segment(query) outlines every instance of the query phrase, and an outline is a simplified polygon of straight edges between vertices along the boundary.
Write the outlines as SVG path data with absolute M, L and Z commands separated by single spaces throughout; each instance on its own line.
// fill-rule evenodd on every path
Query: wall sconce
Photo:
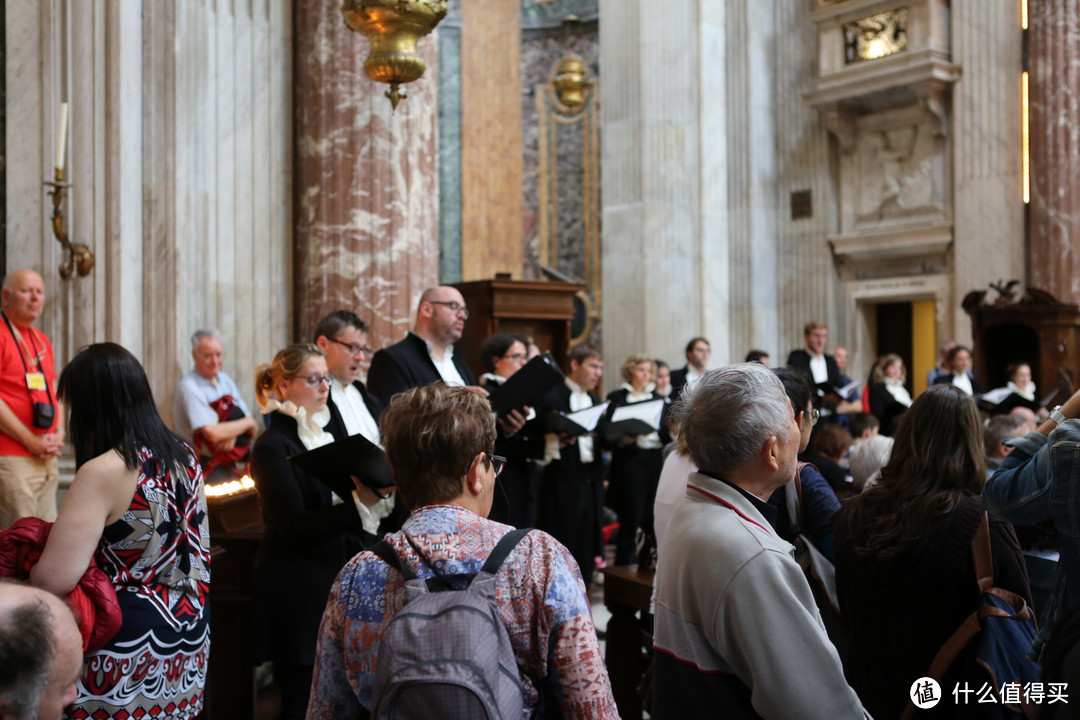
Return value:
M 87 276 L 94 265 L 94 257 L 88 246 L 81 244 L 73 244 L 69 241 L 61 208 L 65 189 L 72 185 L 64 182 L 64 163 L 67 129 L 68 103 L 61 103 L 54 178 L 52 182 L 46 181 L 44 185 L 53 189 L 47 193 L 52 198 L 53 210 L 51 215 L 54 235 L 63 248 L 64 260 L 58 269 L 63 280 L 70 280 L 76 272 L 82 277 Z
M 417 43 L 420 38 L 430 33 L 447 13 L 447 0 L 344 0 L 342 9 L 347 27 L 366 36 L 372 48 L 364 63 L 365 74 L 373 80 L 390 84 L 390 89 L 385 93 L 395 111 L 399 100 L 408 97 L 404 92 L 399 92 L 400 84 L 414 81 L 423 75 L 426 65 L 417 52 Z

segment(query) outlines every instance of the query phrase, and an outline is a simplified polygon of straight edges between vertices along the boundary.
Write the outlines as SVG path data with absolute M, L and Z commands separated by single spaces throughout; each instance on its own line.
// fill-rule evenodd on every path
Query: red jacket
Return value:
M 100 649 L 112 638 L 122 625 L 122 614 L 115 589 L 109 577 L 98 566 L 94 558 L 78 584 L 66 598 L 74 614 L 83 639 L 84 653 L 92 653 Z M 11 577 L 21 580 L 28 580 L 31 568 L 39 561 L 53 524 L 34 517 L 26 517 L 17 521 L 6 530 L 0 532 L 0 577 Z

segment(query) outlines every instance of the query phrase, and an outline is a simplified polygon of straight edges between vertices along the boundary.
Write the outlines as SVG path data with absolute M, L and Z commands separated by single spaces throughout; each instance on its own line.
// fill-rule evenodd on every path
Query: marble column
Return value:
M 641 0 L 600 0 L 600 104 L 601 112 L 603 331 L 605 356 L 614 368 L 631 352 L 647 352 L 682 365 L 683 348 L 688 338 L 705 333 L 715 343 L 721 340 L 705 323 L 717 318 L 714 329 L 721 334 L 722 320 L 706 313 L 706 278 L 712 293 L 722 295 L 727 279 L 724 275 L 723 203 L 711 209 L 721 224 L 705 231 L 701 221 L 703 180 L 718 175 L 723 165 L 723 129 L 703 114 L 705 100 L 714 109 L 716 96 L 706 91 L 708 79 L 715 75 L 716 58 L 703 58 L 700 47 L 715 47 L 718 18 L 709 10 L 707 23 L 700 23 L 703 3 L 658 4 Z M 606 377 L 605 388 L 612 389 L 622 382 L 615 371 Z M 704 127 L 721 133 L 703 141 Z M 717 242 L 719 248 L 705 245 L 705 235 Z M 709 275 L 723 267 L 719 278 Z
M 952 87 L 952 114 L 954 226 L 953 237 L 954 261 L 953 301 L 943 313 L 939 308 L 938 335 L 965 343 L 971 342 L 971 319 L 960 306 L 961 299 L 971 290 L 986 289 L 989 283 L 1004 278 L 1024 279 L 1024 212 L 1021 182 L 1021 111 L 1019 99 L 1021 56 L 1021 44 L 1016 6 L 1011 3 L 986 3 L 981 0 L 952 0 L 952 61 L 962 67 L 962 79 Z
M 424 288 L 438 283 L 437 75 L 437 39 L 434 34 L 421 39 L 419 47 L 427 68 L 423 78 L 402 87 L 408 94 L 394 113 L 383 93 L 388 86 L 368 80 L 362 66 L 369 49 L 367 39 L 346 27 L 338 3 L 295 3 L 295 166 L 294 339 L 308 340 L 317 320 L 328 312 L 343 308 L 355 311 L 371 325 L 370 343 L 375 349 L 399 340 L 409 327 L 415 302 Z
M 1062 303 L 1080 304 L 1080 187 L 1075 180 L 1080 174 L 1080 99 L 1074 90 L 1080 86 L 1080 0 L 1029 0 L 1028 58 L 1030 77 L 1030 119 L 1031 179 L 1030 236 L 1028 259 L 1031 285 L 1049 291 Z

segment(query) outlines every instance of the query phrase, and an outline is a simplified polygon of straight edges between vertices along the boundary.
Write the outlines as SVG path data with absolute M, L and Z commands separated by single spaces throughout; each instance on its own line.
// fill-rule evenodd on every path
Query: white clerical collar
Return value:
M 588 394 L 581 387 L 568 377 L 566 377 L 565 382 L 566 386 L 573 392 L 571 393 L 579 394 L 583 393 Z
M 428 352 L 432 359 L 438 362 L 437 357 L 434 353 L 434 346 L 432 342 L 420 336 L 413 333 L 424 342 Z M 442 362 L 448 362 L 453 358 L 454 352 L 454 346 L 450 345 L 444 350 Z

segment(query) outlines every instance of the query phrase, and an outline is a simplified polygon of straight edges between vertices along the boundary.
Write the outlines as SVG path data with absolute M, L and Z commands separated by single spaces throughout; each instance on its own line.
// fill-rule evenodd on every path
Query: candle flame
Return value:
M 234 480 L 207 486 L 205 490 L 207 497 L 215 497 L 233 495 L 250 489 L 254 487 L 254 483 L 250 476 L 245 475 L 238 480 Z

